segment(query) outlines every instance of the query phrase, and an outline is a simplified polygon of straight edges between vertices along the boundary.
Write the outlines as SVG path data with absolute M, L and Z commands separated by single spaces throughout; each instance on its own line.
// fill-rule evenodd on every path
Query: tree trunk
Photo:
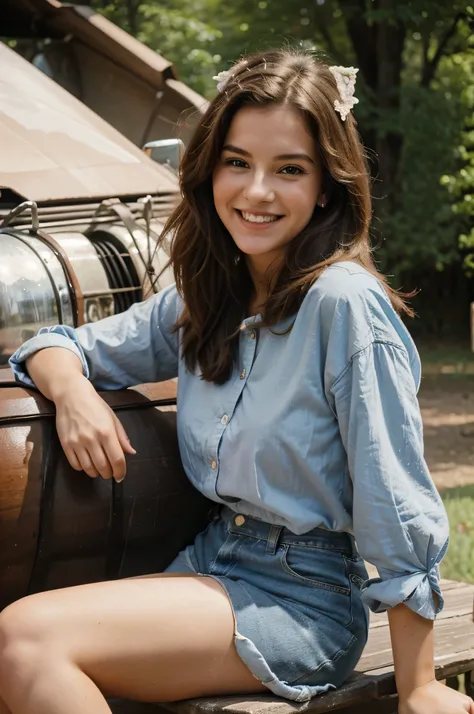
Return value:
M 136 36 L 138 28 L 138 11 L 140 3 L 140 0 L 126 0 L 127 18 L 129 29 L 129 31 L 132 36 Z
M 378 81 L 377 46 L 377 24 L 369 25 L 366 20 L 365 14 L 366 10 L 365 0 L 340 0 L 340 5 L 346 19 L 346 25 L 349 37 L 351 41 L 360 73 L 372 96 L 376 97 Z M 367 116 L 366 126 L 362 128 L 362 137 L 365 145 L 369 151 L 371 173 L 374 178 L 378 176 L 379 170 L 377 154 L 377 133 L 375 125 L 377 117 L 375 105 Z M 378 0 L 374 0 L 373 7 L 377 5 Z
M 367 147 L 376 152 L 376 158 L 371 167 L 373 176 L 377 178 L 374 187 L 374 194 L 378 197 L 386 197 L 384 203 L 389 211 L 394 210 L 397 203 L 400 159 L 403 145 L 403 137 L 396 131 L 383 129 L 384 116 L 392 122 L 400 108 L 400 96 L 401 74 L 403 63 L 402 57 L 406 33 L 406 27 L 396 18 L 395 11 L 399 0 L 372 0 L 371 8 L 385 13 L 386 19 L 368 24 L 366 15 L 367 9 L 365 0 L 340 0 L 341 7 L 347 14 L 346 24 L 360 71 L 373 97 L 374 107 L 368 119 L 368 129 L 362 133 Z
M 378 68 L 377 83 L 377 107 L 382 119 L 386 116 L 393 125 L 393 120 L 400 111 L 400 99 L 401 77 L 403 62 L 402 57 L 406 34 L 406 26 L 398 21 L 386 22 L 378 23 L 377 32 L 377 64 Z M 391 212 L 397 207 L 399 194 L 399 171 L 401 155 L 403 144 L 403 137 L 399 131 L 389 130 L 385 132 L 379 128 L 377 135 L 377 143 L 376 147 L 379 161 L 379 171 L 382 179 L 381 194 L 386 197 L 387 206 Z M 394 0 L 379 0 L 379 6 L 381 10 L 393 10 Z

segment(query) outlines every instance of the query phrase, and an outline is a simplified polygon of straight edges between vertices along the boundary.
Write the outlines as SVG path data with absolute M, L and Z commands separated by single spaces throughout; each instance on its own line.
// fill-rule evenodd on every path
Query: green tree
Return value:
M 208 96 L 216 89 L 212 77 L 217 73 L 222 57 L 214 51 L 215 42 L 221 39 L 222 33 L 209 22 L 197 19 L 195 14 L 199 14 L 198 3 L 190 0 L 161 2 L 142 2 L 138 0 L 92 0 L 92 6 L 113 22 L 127 31 L 155 51 L 174 63 L 182 80 L 202 95 Z
M 474 73 L 474 52 L 467 54 L 460 54 L 452 56 L 452 71 L 461 74 L 465 79 L 460 96 L 466 108 L 464 127 L 456 154 L 458 159 L 459 169 L 456 173 L 442 175 L 441 184 L 446 187 L 453 200 L 452 211 L 461 229 L 459 241 L 464 257 L 464 263 L 469 275 L 474 276 L 474 84 L 472 80 Z

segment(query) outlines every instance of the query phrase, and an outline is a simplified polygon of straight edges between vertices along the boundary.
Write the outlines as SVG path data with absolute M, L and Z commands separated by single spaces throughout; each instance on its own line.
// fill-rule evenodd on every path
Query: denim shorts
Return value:
M 318 528 L 303 535 L 296 535 L 284 527 L 269 524 L 224 508 L 195 541 L 177 556 L 166 572 L 190 572 L 213 577 L 225 588 L 234 610 L 235 626 L 235 644 L 238 654 L 254 675 L 276 695 L 300 702 L 341 685 L 353 671 L 366 644 L 368 632 L 368 612 L 360 597 L 361 584 L 367 579 L 367 572 L 351 535 Z

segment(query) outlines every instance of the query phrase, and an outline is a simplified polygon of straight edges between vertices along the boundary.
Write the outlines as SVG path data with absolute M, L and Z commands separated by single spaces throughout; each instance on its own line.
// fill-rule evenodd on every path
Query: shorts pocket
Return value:
M 348 596 L 350 595 L 350 585 L 348 581 L 344 561 L 340 553 L 334 552 L 327 549 L 318 549 L 317 547 L 283 544 L 281 555 L 281 564 L 284 571 L 300 582 L 312 587 Z
M 364 582 L 369 578 L 363 561 L 360 557 L 354 558 L 344 557 L 347 577 L 351 585 L 351 594 L 352 630 L 360 640 L 366 640 L 368 636 L 369 619 L 367 607 L 363 603 L 360 592 Z

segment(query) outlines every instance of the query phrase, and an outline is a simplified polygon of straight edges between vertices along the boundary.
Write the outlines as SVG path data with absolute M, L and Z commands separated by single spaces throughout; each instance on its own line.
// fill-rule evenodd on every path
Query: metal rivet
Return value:
M 234 520 L 235 525 L 240 526 L 242 526 L 245 522 L 245 518 L 244 516 L 240 514 L 241 515 L 237 515 Z
M 211 467 L 214 471 L 217 467 L 217 463 L 214 459 L 211 464 Z
M 255 330 L 252 329 L 249 334 L 250 339 L 255 339 Z
M 221 424 L 226 425 L 228 423 L 229 419 L 228 415 L 226 414 L 224 414 L 221 419 Z
M 240 375 L 240 379 L 243 380 L 245 378 L 246 374 L 246 369 L 244 368 L 241 373 Z

